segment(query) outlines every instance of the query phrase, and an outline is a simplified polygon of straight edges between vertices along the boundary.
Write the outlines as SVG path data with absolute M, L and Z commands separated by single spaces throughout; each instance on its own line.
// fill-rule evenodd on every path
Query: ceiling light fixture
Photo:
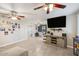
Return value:
M 53 4 L 49 4 L 49 11 L 51 12 L 53 9 Z
M 52 11 L 54 6 L 52 5 L 54 4 L 49 4 L 49 5 L 44 7 L 44 10 L 47 11 L 48 7 L 50 12 Z
M 11 17 L 12 20 L 17 20 L 17 18 L 15 17 Z
M 46 6 L 45 5 L 44 10 L 47 11 L 48 7 Z

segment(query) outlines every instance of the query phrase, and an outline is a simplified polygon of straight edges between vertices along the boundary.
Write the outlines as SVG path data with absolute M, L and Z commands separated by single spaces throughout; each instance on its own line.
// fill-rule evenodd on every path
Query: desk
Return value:
M 63 45 L 64 48 L 67 48 L 67 37 L 66 36 L 53 36 L 53 35 L 45 35 L 46 38 L 46 40 L 49 40 L 50 43 L 52 43 L 51 41 L 53 40 L 53 41 L 57 42 L 55 44 L 57 44 L 57 45 Z M 50 37 L 48 38 L 48 37 Z M 50 38 L 50 39 L 49 39 Z

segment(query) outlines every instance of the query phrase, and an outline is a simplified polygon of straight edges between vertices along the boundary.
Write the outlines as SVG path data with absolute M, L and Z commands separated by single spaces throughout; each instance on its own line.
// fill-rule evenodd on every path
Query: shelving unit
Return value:
M 57 46 L 58 46 L 62 47 L 67 48 L 67 34 L 62 32 L 59 31 L 62 31 L 64 30 L 60 28 L 58 29 L 51 29 L 51 31 L 47 31 L 47 33 L 43 36 L 47 38 L 44 38 L 44 42 L 46 39 L 46 42 L 54 44 Z M 59 35 L 53 35 L 55 34 L 54 31 L 57 31 L 58 33 L 57 34 Z M 60 32 L 60 34 L 58 34 L 59 32 Z
M 45 41 L 49 43 L 56 44 L 58 46 L 62 47 L 67 48 L 67 37 L 65 36 L 60 36 L 62 37 L 58 36 L 48 35 L 45 35 L 46 39 L 43 40 L 47 40 Z
M 51 37 L 51 43 L 56 44 L 57 44 L 57 38 Z

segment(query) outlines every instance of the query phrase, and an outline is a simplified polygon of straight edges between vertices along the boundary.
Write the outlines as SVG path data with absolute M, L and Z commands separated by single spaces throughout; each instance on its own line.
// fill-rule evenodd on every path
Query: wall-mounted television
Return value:
M 66 27 L 66 16 L 59 16 L 61 17 L 56 17 L 47 19 L 48 28 L 62 28 Z

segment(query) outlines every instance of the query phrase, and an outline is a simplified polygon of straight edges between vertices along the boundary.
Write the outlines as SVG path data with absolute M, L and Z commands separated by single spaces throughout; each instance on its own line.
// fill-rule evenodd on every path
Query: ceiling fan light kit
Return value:
M 52 11 L 54 6 L 52 5 L 54 4 L 50 4 L 49 7 L 49 11 L 51 12 Z
M 17 20 L 17 18 L 15 17 L 11 17 L 12 20 Z
M 44 9 L 46 12 L 48 7 L 46 6 L 45 6 Z
M 24 16 L 20 16 L 16 14 L 18 13 L 15 11 L 11 11 L 11 17 L 9 17 L 13 20 L 22 20 L 20 19 L 24 18 Z
M 54 4 L 49 4 L 49 5 L 44 7 L 44 10 L 47 11 L 48 7 L 50 12 L 52 11 L 54 6 L 52 5 Z

